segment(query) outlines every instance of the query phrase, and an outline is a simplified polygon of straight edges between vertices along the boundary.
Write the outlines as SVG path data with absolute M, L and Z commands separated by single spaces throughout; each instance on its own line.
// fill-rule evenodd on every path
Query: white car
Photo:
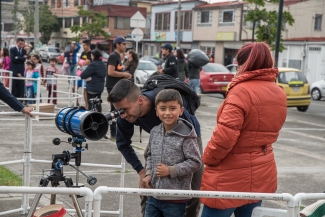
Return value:
M 57 58 L 61 55 L 60 52 L 59 48 L 54 47 L 50 47 L 44 46 L 39 49 L 39 52 L 41 59 L 46 60 L 48 62 L 50 62 L 50 59 L 53 58 Z
M 157 66 L 153 63 L 149 61 L 140 60 L 137 68 L 135 72 L 134 79 L 135 77 L 135 83 L 138 84 L 144 84 L 149 77 L 154 73 L 157 71 Z
M 313 100 L 319 100 L 323 97 L 325 97 L 325 79 L 322 79 L 322 80 L 314 82 L 314 84 L 313 82 L 310 89 L 311 91 L 311 96 Z

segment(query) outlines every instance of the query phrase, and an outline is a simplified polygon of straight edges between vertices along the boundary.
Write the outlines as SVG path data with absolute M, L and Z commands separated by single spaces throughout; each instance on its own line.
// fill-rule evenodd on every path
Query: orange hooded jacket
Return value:
M 274 193 L 277 188 L 277 173 L 272 144 L 277 140 L 280 130 L 285 122 L 287 110 L 287 99 L 285 93 L 275 82 L 278 70 L 274 68 L 245 72 L 232 80 L 226 99 L 220 107 L 217 116 L 217 124 L 212 136 L 205 149 L 203 155 L 203 160 L 205 167 L 202 179 L 201 190 L 216 191 L 249 192 L 253 192 Z M 220 199 L 202 198 L 201 202 L 211 208 L 225 209 L 239 207 L 246 204 L 257 202 L 252 200 Z

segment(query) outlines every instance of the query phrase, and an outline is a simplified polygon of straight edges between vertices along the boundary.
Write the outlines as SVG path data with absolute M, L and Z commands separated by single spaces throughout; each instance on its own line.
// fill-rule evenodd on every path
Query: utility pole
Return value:
M 34 48 L 37 54 L 38 52 L 39 36 L 39 0 L 35 0 L 35 4 L 34 19 Z
M 177 25 L 178 23 L 177 28 L 177 44 L 176 46 L 178 50 L 180 47 L 180 36 L 181 20 L 181 0 L 178 0 L 178 10 Z
M 0 37 L 0 50 L 2 47 L 2 29 L 4 24 L 2 24 L 1 13 L 0 15 L 0 22 L 1 26 Z M 0 3 L 0 10 L 2 13 L 2 0 Z
M 278 65 L 279 50 L 280 46 L 280 42 L 282 26 L 282 20 L 283 6 L 283 2 L 284 4 L 283 0 L 280 0 L 279 3 L 278 19 L 277 28 L 276 40 L 275 49 L 275 58 L 274 67 L 277 67 Z

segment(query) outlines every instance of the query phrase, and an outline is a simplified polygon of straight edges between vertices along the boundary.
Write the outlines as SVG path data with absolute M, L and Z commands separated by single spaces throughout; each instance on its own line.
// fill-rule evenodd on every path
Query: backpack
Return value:
M 144 85 L 143 84 L 142 92 L 149 91 L 153 90 L 153 93 L 154 99 L 160 91 L 164 89 L 174 89 L 180 92 L 180 94 L 184 97 L 187 102 L 188 108 L 186 108 L 189 113 L 193 115 L 195 115 L 195 111 L 197 110 L 200 105 L 200 98 L 191 88 L 188 84 L 184 82 L 165 74 L 158 74 L 160 75 L 155 75 L 148 78 Z

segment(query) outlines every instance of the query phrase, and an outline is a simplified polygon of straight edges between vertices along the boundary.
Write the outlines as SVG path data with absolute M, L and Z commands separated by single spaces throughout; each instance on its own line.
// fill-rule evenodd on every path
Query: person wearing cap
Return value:
M 14 110 L 18 112 L 21 112 L 30 116 L 30 117 L 34 116 L 30 113 L 33 111 L 33 108 L 24 107 L 24 105 L 15 98 L 4 86 L 0 81 L 0 100 L 4 101 L 7 104 Z
M 166 43 L 161 49 L 162 50 L 162 54 L 165 56 L 165 65 L 164 69 L 161 69 L 160 68 L 159 73 L 163 73 L 171 76 L 177 79 L 178 79 L 178 75 L 177 62 L 176 57 L 174 56 L 172 51 L 173 49 L 171 45 L 171 44 Z
M 119 80 L 124 79 L 131 79 L 132 75 L 128 72 L 123 71 L 123 63 L 122 65 L 120 54 L 125 52 L 127 40 L 123 37 L 119 36 L 114 39 L 113 44 L 114 50 L 110 55 L 107 62 L 108 70 L 106 78 L 106 86 L 108 94 L 110 93 L 114 86 Z M 110 126 L 110 133 L 111 139 L 115 139 L 116 135 L 116 122 L 113 122 Z M 111 107 L 111 111 L 112 111 L 116 110 L 112 103 L 110 103 Z

